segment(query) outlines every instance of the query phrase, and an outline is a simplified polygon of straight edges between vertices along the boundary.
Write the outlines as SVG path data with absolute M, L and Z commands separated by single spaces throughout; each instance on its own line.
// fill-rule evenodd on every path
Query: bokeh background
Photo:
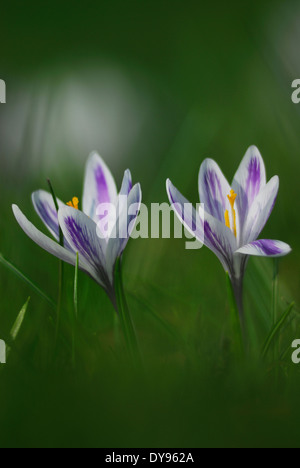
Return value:
M 53 2 L 7 2 L 1 8 L 1 57 L 0 78 L 7 82 L 7 103 L 0 105 L 0 167 L 1 181 L 0 252 L 55 299 L 57 295 L 57 261 L 34 245 L 20 230 L 11 213 L 11 203 L 17 203 L 31 220 L 42 227 L 30 204 L 31 191 L 47 187 L 46 179 L 50 177 L 60 199 L 67 201 L 74 195 L 81 196 L 84 165 L 89 152 L 98 150 L 120 182 L 125 168 L 130 167 L 134 180 L 142 183 L 144 203 L 167 202 L 165 183 L 167 176 L 194 203 L 198 202 L 197 180 L 199 167 L 205 156 L 216 159 L 230 181 L 248 146 L 256 144 L 264 157 L 268 177 L 279 174 L 281 187 L 276 206 L 263 235 L 290 243 L 294 252 L 280 261 L 278 314 L 294 299 L 296 303 L 292 317 L 280 335 L 278 359 L 263 362 L 258 355 L 271 326 L 272 280 L 273 260 L 251 258 L 245 282 L 245 298 L 248 326 L 248 361 L 235 367 L 228 353 L 229 327 L 225 275 L 218 261 L 209 250 L 186 251 L 183 240 L 141 239 L 130 242 L 124 256 L 124 282 L 145 362 L 145 376 L 137 375 L 115 346 L 116 330 L 114 312 L 103 291 L 81 274 L 79 284 L 79 317 L 76 372 L 70 366 L 68 345 L 73 274 L 72 268 L 66 266 L 64 322 L 58 351 L 53 351 L 53 325 L 49 305 L 0 264 L 0 337 L 6 337 L 23 303 L 31 296 L 29 308 L 8 364 L 0 369 L 0 446 L 198 447 L 205 446 L 299 446 L 298 367 L 291 364 L 289 348 L 293 339 L 300 338 L 298 314 L 299 292 L 299 236 L 300 106 L 291 103 L 292 81 L 300 76 L 298 45 L 300 37 L 300 7 L 298 1 L 252 1 L 234 2 L 118 0 L 61 3 Z

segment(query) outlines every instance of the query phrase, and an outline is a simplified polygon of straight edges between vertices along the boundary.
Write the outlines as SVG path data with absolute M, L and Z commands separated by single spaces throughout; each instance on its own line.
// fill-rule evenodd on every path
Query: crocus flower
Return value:
M 79 204 L 78 198 L 74 197 L 71 202 L 64 204 L 61 200 L 57 199 L 59 210 L 57 211 L 52 195 L 42 190 L 37 191 L 32 194 L 32 200 L 35 210 L 51 234 L 54 240 L 37 229 L 25 216 L 17 206 L 13 204 L 13 211 L 18 223 L 26 234 L 37 244 L 45 250 L 62 260 L 72 265 L 76 264 L 77 252 L 79 257 L 79 268 L 92 278 L 105 289 L 110 298 L 115 306 L 114 277 L 114 271 L 117 260 L 121 257 L 129 238 L 139 211 L 142 196 L 140 184 L 132 185 L 131 173 L 128 169 L 125 172 L 120 192 L 118 195 L 114 178 L 105 163 L 97 153 L 92 153 L 87 161 L 81 212 L 78 208 Z M 115 221 L 115 229 L 105 229 L 103 218 L 103 210 L 98 210 L 103 205 L 108 212 L 106 218 Z M 63 235 L 63 246 L 59 244 L 61 231 Z M 129 207 L 135 208 L 129 210 L 131 214 L 127 214 Z
M 170 202 L 177 216 L 187 229 L 194 234 L 196 238 L 216 254 L 231 279 L 240 311 L 242 310 L 242 286 L 247 260 L 249 256 L 279 257 L 288 254 L 292 249 L 285 243 L 277 240 L 263 239 L 257 240 L 271 214 L 277 197 L 279 186 L 279 179 L 276 175 L 267 183 L 264 163 L 260 153 L 256 147 L 252 146 L 247 151 L 235 175 L 231 187 L 216 162 L 211 159 L 205 159 L 201 166 L 199 176 L 199 192 L 202 205 L 199 210 L 193 209 L 184 210 L 185 205 L 189 203 L 174 186 L 171 181 L 167 179 L 167 191 Z

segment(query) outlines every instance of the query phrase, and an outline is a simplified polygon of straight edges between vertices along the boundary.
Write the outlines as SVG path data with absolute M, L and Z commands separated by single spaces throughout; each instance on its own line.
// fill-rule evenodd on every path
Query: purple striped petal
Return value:
M 132 183 L 132 178 L 131 173 L 129 169 L 127 169 L 124 174 L 120 192 L 120 195 L 129 195 L 130 191 L 131 191 L 133 186 Z
M 136 184 L 131 190 L 128 196 L 122 194 L 121 201 L 121 205 L 118 205 L 118 210 L 117 212 L 118 216 L 115 228 L 108 242 L 106 253 L 106 262 L 108 274 L 110 279 L 113 280 L 113 274 L 116 261 L 122 254 L 127 244 L 134 227 L 140 209 L 142 198 L 142 193 L 140 184 Z
M 102 237 L 108 241 L 113 229 L 116 229 L 117 217 L 119 212 L 123 210 L 122 206 L 125 202 L 126 207 L 124 209 L 127 210 L 127 198 L 129 194 L 132 189 L 132 179 L 130 171 L 126 169 L 123 179 L 120 192 L 118 196 L 116 205 L 111 203 L 103 203 L 97 207 L 96 214 L 97 216 L 95 222 L 97 222 L 98 229 L 100 230 Z
M 232 270 L 233 253 L 236 249 L 236 240 L 232 232 L 225 225 L 205 211 L 201 206 L 198 214 L 188 201 L 176 188 L 171 182 L 170 180 L 167 180 L 167 191 L 170 202 L 175 213 L 187 230 L 212 251 L 213 251 L 220 261 L 227 272 Z M 189 210 L 184 210 L 186 205 Z
M 203 211 L 201 218 L 204 218 L 204 244 L 217 255 L 223 266 L 225 270 L 232 274 L 233 274 L 233 252 L 236 250 L 237 242 L 235 237 L 231 230 L 215 218 L 209 214 Z M 201 207 L 200 210 L 201 213 Z
M 83 212 L 96 222 L 99 220 L 99 219 L 96 213 L 98 205 L 102 203 L 108 203 L 115 204 L 117 199 L 117 191 L 114 179 L 109 169 L 100 156 L 96 153 L 92 153 L 89 158 L 86 167 L 86 169 L 83 198 Z
M 142 195 L 141 184 L 137 183 L 130 192 L 128 196 L 128 203 L 127 201 L 128 211 L 127 230 L 128 234 L 127 238 L 121 243 L 120 248 L 119 254 L 122 253 L 134 229 L 136 220 L 140 210 L 142 199 Z M 120 231 L 122 234 L 122 226 L 120 226 Z M 118 220 L 121 224 L 122 219 Z
M 13 205 L 12 209 L 16 219 L 18 223 L 27 236 L 43 249 L 49 253 L 69 264 L 75 265 L 76 259 L 75 253 L 70 251 L 63 247 L 40 231 L 28 220 L 17 206 Z M 93 270 L 84 260 L 81 256 L 79 259 L 79 266 L 81 270 L 82 270 L 97 281 L 97 279 Z
M 279 178 L 275 175 L 265 186 L 259 193 L 251 207 L 246 220 L 243 231 L 243 244 L 247 244 L 257 239 L 263 229 L 271 214 L 275 204 L 278 192 L 279 186 Z
M 58 216 L 56 208 L 54 204 L 53 198 L 51 194 L 42 190 L 38 190 L 32 194 L 32 200 L 35 210 L 47 228 L 55 239 L 59 242 L 59 231 Z M 66 239 L 64 237 L 64 247 L 72 251 L 72 250 Z M 61 200 L 57 199 L 58 206 L 61 207 L 66 206 Z
M 78 253 L 97 275 L 97 280 L 100 284 L 104 283 L 107 287 L 107 281 L 105 255 L 106 241 L 98 237 L 97 232 L 97 224 L 82 212 L 71 207 L 65 206 L 60 208 L 58 216 L 59 222 L 64 235 L 74 251 Z
M 193 206 L 178 190 L 172 183 L 168 178 L 166 184 L 167 192 L 168 196 L 171 206 L 179 220 L 184 226 L 190 234 L 194 236 L 200 243 L 204 243 L 204 227 L 203 218 L 202 221 L 199 214 Z
M 236 203 L 239 213 L 241 226 L 243 226 L 245 220 L 248 212 L 252 205 L 255 199 L 266 184 L 266 174 L 264 162 L 259 151 L 255 146 L 251 146 L 247 151 L 234 177 L 232 188 L 237 193 Z
M 202 164 L 200 168 L 199 179 L 199 192 L 201 203 L 204 203 L 205 212 L 211 215 L 223 223 L 225 223 L 225 212 L 227 209 L 231 213 L 229 201 L 227 197 L 230 193 L 231 187 L 216 162 L 211 159 L 206 159 Z
M 32 194 L 32 200 L 35 210 L 45 225 L 53 236 L 58 242 L 59 239 L 59 228 L 57 211 L 51 194 L 42 190 L 38 190 Z M 59 206 L 64 206 L 63 201 L 57 200 Z
M 238 249 L 236 253 L 241 253 L 241 254 L 257 256 L 272 257 L 278 257 L 286 255 L 291 252 L 291 247 L 287 244 L 281 241 L 275 240 L 265 239 L 257 240 L 246 245 L 239 249 Z

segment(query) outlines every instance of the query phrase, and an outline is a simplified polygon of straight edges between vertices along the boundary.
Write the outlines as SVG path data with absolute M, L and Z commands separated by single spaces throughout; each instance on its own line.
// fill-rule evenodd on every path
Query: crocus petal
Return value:
M 141 186 L 138 182 L 131 190 L 128 196 L 127 208 L 128 218 L 126 222 L 124 218 L 118 215 L 119 228 L 120 232 L 123 232 L 123 228 L 122 223 L 126 223 L 127 231 L 127 237 L 124 239 L 121 238 L 120 248 L 119 251 L 119 255 L 122 253 L 130 237 L 135 225 L 135 222 L 139 213 L 142 200 L 142 195 Z
M 225 225 L 205 211 L 200 206 L 199 213 L 194 209 L 190 203 L 175 187 L 170 180 L 167 180 L 167 191 L 170 202 L 175 213 L 186 229 L 202 243 L 212 250 L 219 259 L 226 271 L 230 271 L 233 252 L 236 248 L 236 240 L 232 232 Z
M 199 242 L 204 243 L 204 229 L 203 222 L 200 218 L 199 214 L 193 206 L 179 191 L 172 183 L 168 178 L 166 185 L 167 193 L 171 206 L 179 220 L 184 226 L 190 234 L 194 236 Z
M 237 194 L 236 203 L 239 212 L 241 227 L 243 225 L 249 211 L 255 199 L 266 184 L 266 174 L 264 162 L 259 151 L 255 146 L 251 146 L 247 151 L 234 177 L 232 187 L 236 194 Z
M 75 253 L 70 251 L 63 247 L 37 229 L 25 216 L 21 211 L 18 206 L 14 205 L 12 207 L 14 215 L 18 223 L 27 236 L 43 249 L 49 253 L 60 259 L 68 264 L 75 265 L 76 259 Z M 86 262 L 81 258 L 79 258 L 79 268 L 88 274 L 93 277 L 95 276 L 94 272 Z
M 63 233 L 73 250 L 78 253 L 97 275 L 98 283 L 107 285 L 106 266 L 104 249 L 106 248 L 106 244 L 105 240 L 98 237 L 97 230 L 97 226 L 95 222 L 82 212 L 73 208 L 68 206 L 64 206 L 59 209 L 58 218 Z
M 127 198 L 131 191 L 133 186 L 132 183 L 132 178 L 131 173 L 129 169 L 127 169 L 124 173 L 124 175 L 120 191 L 118 197 L 116 209 L 116 223 L 119 222 L 117 218 L 120 212 L 124 212 L 123 211 L 128 209 L 127 202 Z
M 45 225 L 53 236 L 58 242 L 59 239 L 59 228 L 57 211 L 51 194 L 47 192 L 42 190 L 38 190 L 32 194 L 32 200 L 35 210 Z M 63 201 L 57 200 L 59 206 L 64 206 Z
M 103 203 L 106 204 L 115 204 L 117 199 L 117 191 L 114 179 L 109 169 L 100 156 L 95 152 L 90 155 L 86 167 L 86 169 L 83 198 L 83 212 L 96 222 L 100 219 L 99 218 L 96 213 L 98 205 Z
M 122 254 L 127 244 L 134 227 L 140 208 L 142 197 L 142 193 L 140 184 L 136 184 L 131 190 L 128 196 L 128 198 L 124 194 L 120 200 L 121 204 L 117 206 L 117 220 L 115 228 L 112 233 L 107 246 L 106 255 L 106 259 L 107 271 L 110 279 L 113 281 L 114 268 L 116 261 Z
M 243 243 L 247 244 L 257 239 L 259 235 L 263 229 L 266 223 L 270 216 L 275 204 L 278 192 L 279 186 L 279 178 L 276 176 L 274 176 L 259 193 L 251 207 L 244 227 L 243 234 Z
M 239 249 L 238 249 L 237 253 L 248 255 L 270 257 L 278 257 L 286 255 L 291 252 L 291 247 L 287 244 L 281 241 L 275 240 L 265 239 L 257 240 L 246 245 Z
M 236 239 L 234 235 L 231 230 L 226 227 L 225 225 L 209 214 L 205 212 L 203 208 L 200 207 L 199 211 L 200 215 L 200 218 L 204 219 L 204 244 L 217 255 L 223 266 L 225 270 L 232 274 L 233 274 L 232 268 L 233 262 L 233 253 L 236 249 L 237 244 Z
M 129 195 L 130 192 L 132 188 L 132 178 L 131 173 L 129 169 L 127 169 L 124 173 L 124 175 L 121 187 L 120 194 L 121 195 Z
M 223 173 L 215 161 L 211 159 L 207 159 L 201 164 L 199 175 L 199 192 L 201 203 L 203 203 L 206 212 L 225 224 L 225 211 L 231 212 L 230 205 L 227 196 L 230 194 L 231 188 Z

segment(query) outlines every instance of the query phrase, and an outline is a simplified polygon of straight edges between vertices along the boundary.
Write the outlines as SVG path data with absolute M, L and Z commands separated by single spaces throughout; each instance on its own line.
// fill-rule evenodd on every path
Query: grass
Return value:
M 8 363 L 0 368 L 0 447 L 253 447 L 298 447 L 300 367 L 291 362 L 291 343 L 299 337 L 299 169 L 299 107 L 291 103 L 291 83 L 298 71 L 292 67 L 297 36 L 292 26 L 297 14 L 292 1 L 281 4 L 273 1 L 237 3 L 231 8 L 221 6 L 220 15 L 215 4 L 194 3 L 193 8 L 177 2 L 144 5 L 140 2 L 99 5 L 100 12 L 73 8 L 71 22 L 69 8 L 62 9 L 60 4 L 33 16 L 27 8 L 19 15 L 7 4 L 3 12 L 2 33 L 6 37 L 1 64 L 8 87 L 7 104 L 0 109 L 1 166 L 0 267 L 0 335 L 10 346 Z M 265 160 L 268 178 L 277 173 L 280 178 L 280 190 L 275 209 L 262 237 L 282 239 L 292 245 L 293 253 L 279 262 L 279 275 L 274 278 L 272 260 L 250 259 L 245 279 L 245 358 L 234 360 L 231 314 L 235 312 L 227 297 L 226 278 L 218 260 L 205 248 L 198 251 L 186 251 L 182 239 L 141 239 L 128 242 L 123 261 L 123 283 L 143 362 L 143 372 L 139 372 L 129 358 L 114 309 L 103 290 L 82 273 L 65 264 L 63 287 L 60 300 L 59 262 L 28 240 L 12 217 L 11 204 L 17 203 L 37 226 L 43 228 L 31 206 L 30 195 L 33 190 L 47 188 L 47 178 L 51 179 L 57 195 L 66 202 L 80 192 L 85 153 L 98 148 L 120 182 L 123 170 L 130 166 L 134 180 L 141 182 L 144 203 L 167 202 L 165 182 L 168 177 L 194 204 L 198 201 L 197 174 L 201 161 L 208 156 L 217 160 L 227 177 L 231 179 L 247 147 L 253 144 L 258 146 Z M 82 115 L 66 106 L 70 103 L 59 89 L 70 89 L 77 78 L 82 88 L 79 104 L 84 100 L 86 85 L 82 70 L 102 66 L 107 61 L 130 80 L 143 124 L 130 147 L 124 145 L 117 134 L 100 143 L 85 125 L 85 104 Z M 125 107 L 125 113 L 133 131 L 137 123 Z M 22 89 L 29 110 L 18 106 Z M 71 124 L 79 131 L 69 142 Z M 15 340 L 10 340 L 11 330 L 19 330 Z M 61 305 L 57 329 L 57 300 Z M 100 107 L 96 92 L 92 104 Z M 51 167 L 52 156 L 59 153 L 59 157 Z M 24 112 L 24 127 L 17 125 Z M 77 154 L 82 158 L 81 163 L 74 163 Z M 119 128 L 125 124 L 120 117 Z
M 143 362 L 143 371 L 139 371 L 126 351 L 126 344 L 113 307 L 103 290 L 81 272 L 65 264 L 58 329 L 57 305 L 51 298 L 59 297 L 59 262 L 30 241 L 19 228 L 10 211 L 9 203 L 17 201 L 35 224 L 44 229 L 34 213 L 29 198 L 24 201 L 25 187 L 12 193 L 2 186 L 3 198 L 8 200 L 1 223 L 2 241 L 0 262 L 1 334 L 8 338 L 19 311 L 30 294 L 31 298 L 16 340 L 12 343 L 8 362 L 0 374 L 0 414 L 0 446 L 83 446 L 126 447 L 281 446 L 298 445 L 296 428 L 299 415 L 297 400 L 300 368 L 291 361 L 291 343 L 298 337 L 299 323 L 298 301 L 287 285 L 293 286 L 293 263 L 296 252 L 278 262 L 279 274 L 274 277 L 273 260 L 252 258 L 249 263 L 245 279 L 245 358 L 237 360 L 235 351 L 239 346 L 238 329 L 231 324 L 236 312 L 227 297 L 226 277 L 216 257 L 206 248 L 196 251 L 185 251 L 183 239 L 147 239 L 131 240 L 124 254 L 123 281 L 129 307 Z M 280 219 L 273 215 L 269 222 L 275 233 Z M 69 181 L 70 191 L 78 194 L 77 179 Z M 33 179 L 26 189 L 26 195 L 39 186 Z
M 232 331 L 230 311 L 233 307 L 226 297 L 226 277 L 210 252 L 203 249 L 195 254 L 196 259 L 190 257 L 178 240 L 163 240 L 169 253 L 160 277 L 167 275 L 165 283 L 153 278 L 153 283 L 133 275 L 130 261 L 135 262 L 135 249 L 133 240 L 125 254 L 124 283 L 143 361 L 144 371 L 138 370 L 126 352 L 126 344 L 122 334 L 115 335 L 115 311 L 103 291 L 82 273 L 66 264 L 58 339 L 55 345 L 56 323 L 51 296 L 55 297 L 58 287 L 58 261 L 33 246 L 14 225 L 12 236 L 21 239 L 13 256 L 22 259 L 22 269 L 40 281 L 38 286 L 27 280 L 2 258 L 1 278 L 2 299 L 11 290 L 9 312 L 0 315 L 5 337 L 18 315 L 17 303 L 30 294 L 33 299 L 17 321 L 18 335 L 11 347 L 8 363 L 0 374 L 0 399 L 6 403 L 0 406 L 1 446 L 82 446 L 123 447 L 264 446 L 286 446 L 298 444 L 295 429 L 299 414 L 297 403 L 298 367 L 291 363 L 291 352 L 285 352 L 297 335 L 299 315 L 293 303 L 285 308 L 290 294 L 279 278 L 278 320 L 273 327 L 273 261 L 252 259 L 247 272 L 245 289 L 246 321 L 246 358 L 236 361 L 230 343 L 235 341 Z M 202 256 L 208 259 L 205 275 L 196 276 Z M 185 266 L 189 268 L 189 287 L 180 273 Z M 277 354 L 267 352 L 272 344 L 276 344 Z

